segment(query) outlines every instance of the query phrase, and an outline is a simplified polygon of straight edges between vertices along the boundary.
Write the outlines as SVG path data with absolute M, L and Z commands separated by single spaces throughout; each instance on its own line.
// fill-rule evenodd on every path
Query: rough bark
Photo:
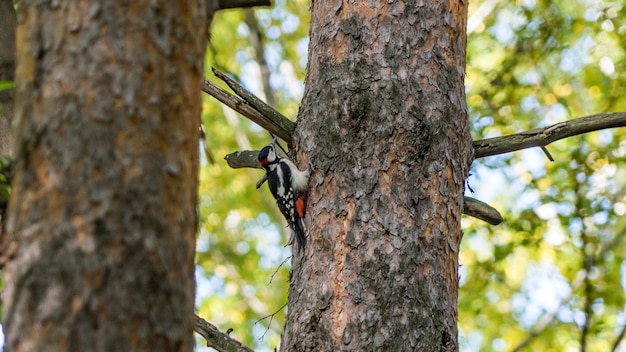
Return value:
M 15 73 L 15 37 L 16 15 L 12 0 L 0 0 L 0 82 L 7 81 L 13 81 Z M 0 90 L 0 156 L 5 155 L 12 155 L 13 147 L 13 130 L 11 124 L 14 113 L 14 89 Z
M 472 148 L 465 104 L 464 86 L 467 2 L 426 1 L 420 2 L 315 1 L 312 6 L 311 33 L 305 95 L 293 141 L 301 167 L 311 160 L 313 165 L 307 214 L 308 248 L 294 258 L 288 313 L 281 351 L 453 351 L 458 349 L 457 333 L 458 253 L 462 234 L 460 228 L 464 183 L 472 157 Z
M 204 34 L 204 0 L 107 2 L 83 0 L 67 2 L 24 0 L 19 5 L 17 38 L 16 113 L 17 125 L 15 174 L 7 218 L 7 234 L 3 241 L 3 255 L 9 259 L 3 274 L 3 324 L 6 340 L 5 351 L 191 351 L 193 346 L 194 263 L 198 154 L 198 127 L 201 107 L 200 92 L 205 41 Z

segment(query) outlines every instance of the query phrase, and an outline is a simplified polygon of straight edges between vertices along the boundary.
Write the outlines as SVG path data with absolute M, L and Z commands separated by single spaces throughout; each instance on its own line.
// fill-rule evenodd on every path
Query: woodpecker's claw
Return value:
M 291 231 L 289 240 L 288 241 L 284 247 L 286 247 L 292 245 L 293 245 L 295 235 L 294 237 L 294 235 L 293 231 Z

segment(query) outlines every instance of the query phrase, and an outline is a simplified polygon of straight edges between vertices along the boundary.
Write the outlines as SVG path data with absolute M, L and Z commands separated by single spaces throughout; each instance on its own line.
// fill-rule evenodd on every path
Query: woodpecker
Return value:
M 265 170 L 269 187 L 272 194 L 275 199 L 279 209 L 285 218 L 292 232 L 289 243 L 292 244 L 294 235 L 299 248 L 304 248 L 306 240 L 303 220 L 305 207 L 306 193 L 310 172 L 310 168 L 305 171 L 300 171 L 294 163 L 289 159 L 280 157 L 277 153 L 275 147 L 276 139 L 260 151 L 258 157 L 258 162 Z

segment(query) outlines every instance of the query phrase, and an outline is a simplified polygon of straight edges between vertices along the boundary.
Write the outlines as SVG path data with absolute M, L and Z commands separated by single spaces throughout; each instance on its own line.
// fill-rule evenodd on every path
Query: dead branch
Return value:
M 259 6 L 270 6 L 271 2 L 268 0 L 209 0 L 217 3 L 217 9 L 222 10 L 226 9 L 243 8 L 247 8 Z
M 275 311 L 275 312 L 268 315 L 257 320 L 254 324 L 260 323 L 262 321 L 269 318 L 269 321 L 266 329 L 261 337 L 261 341 L 262 340 L 271 327 L 271 323 L 272 323 L 275 316 L 277 314 L 281 311 L 287 306 L 288 302 L 287 300 L 278 310 Z
M 205 78 L 203 82 L 202 89 L 204 92 L 212 96 L 232 109 L 244 116 L 288 143 L 291 143 L 291 132 L 284 129 L 265 116 L 244 100 L 232 94 L 227 92 L 209 81 Z
M 226 155 L 224 158 L 230 167 L 235 169 L 240 168 L 256 168 L 261 169 L 261 167 L 258 163 L 258 155 L 259 151 L 239 151 Z
M 206 133 L 206 131 L 203 124 L 201 124 L 199 129 L 200 133 L 200 137 L 199 138 L 204 151 L 205 156 L 209 164 L 214 164 L 215 160 L 210 150 Z
M 267 104 L 229 77 L 221 72 L 213 68 L 213 74 L 222 80 L 240 97 L 247 102 L 274 124 L 291 135 L 295 129 L 295 123 L 291 121 L 279 112 Z
M 464 197 L 464 205 L 463 214 L 488 222 L 489 224 L 496 225 L 500 224 L 503 220 L 501 214 L 494 208 L 485 203 L 470 197 Z M 225 156 L 225 159 L 231 168 L 255 168 L 260 169 L 260 167 L 257 160 L 259 151 L 238 151 Z M 257 185 L 257 189 L 266 180 L 262 178 Z
M 501 154 L 534 147 L 541 147 L 546 152 L 545 146 L 555 141 L 577 135 L 604 129 L 620 127 L 626 127 L 626 112 L 615 112 L 611 113 L 604 113 L 582 117 L 558 123 L 547 127 L 535 129 L 505 136 L 479 140 L 472 142 L 476 158 Z M 291 144 L 291 134 L 295 127 L 294 123 L 258 98 L 223 73 L 213 69 L 216 76 L 225 81 L 234 92 L 240 96 L 243 100 L 228 93 L 213 85 L 205 79 L 203 90 L 282 139 Z M 258 111 L 252 112 L 239 106 L 242 102 Z M 220 91 L 215 93 L 213 86 Z M 548 158 L 552 160 L 551 155 L 547 153 Z M 208 84 L 213 87 L 204 87 Z
M 604 129 L 626 126 L 626 112 L 615 112 L 592 115 L 558 123 L 551 126 L 530 130 L 506 136 L 473 141 L 473 146 L 476 158 L 496 155 L 533 147 L 541 147 L 550 160 L 554 160 L 545 147 L 554 141 L 581 134 Z M 229 86 L 239 97 L 233 95 L 212 84 L 206 78 L 203 85 L 203 90 L 259 125 L 290 144 L 295 124 L 274 109 L 246 90 L 236 82 L 221 72 L 212 69 L 216 76 L 226 82 Z M 502 222 L 502 217 L 496 209 L 484 203 L 465 196 L 464 209 L 464 214 L 477 218 L 492 224 L 498 224 Z M 256 160 L 256 152 L 245 151 L 230 154 L 225 157 L 229 165 L 234 168 L 250 167 L 258 168 Z
M 479 158 L 489 156 L 501 154 L 534 147 L 542 147 L 558 140 L 577 135 L 599 130 L 626 126 L 626 112 L 615 112 L 611 113 L 604 113 L 582 117 L 558 123 L 547 127 L 535 129 L 505 136 L 485 139 L 474 141 L 473 145 L 475 153 L 475 158 Z
M 202 336 L 207 343 L 207 347 L 212 348 L 219 352 L 253 352 L 253 350 L 232 338 L 227 334 L 222 332 L 211 324 L 197 315 L 194 315 L 195 319 L 194 327 L 194 331 Z
M 478 140 L 473 142 L 475 159 L 490 156 L 501 154 L 534 147 L 541 147 L 551 161 L 553 159 L 544 147 L 555 141 L 577 135 L 604 129 L 620 127 L 626 127 L 626 112 L 612 112 L 586 116 L 558 123 L 547 127 L 535 129 L 505 136 Z M 296 125 L 274 109 L 246 90 L 233 80 L 219 71 L 213 69 L 216 76 L 226 82 L 242 99 L 226 92 L 205 79 L 203 90 L 214 97 L 285 141 L 289 144 L 291 143 L 291 135 Z
M 464 196 L 463 210 L 463 214 L 482 220 L 492 225 L 499 225 L 504 220 L 498 210 L 483 202 L 471 197 Z
M 626 335 L 626 324 L 624 324 L 624 325 L 617 336 L 613 344 L 613 346 L 611 350 L 611 352 L 616 352 L 618 349 L 621 343 Z

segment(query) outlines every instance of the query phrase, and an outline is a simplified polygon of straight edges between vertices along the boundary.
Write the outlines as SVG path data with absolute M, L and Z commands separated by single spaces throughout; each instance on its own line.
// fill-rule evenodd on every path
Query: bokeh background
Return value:
M 460 257 L 459 327 L 461 351 L 626 351 L 626 342 L 617 345 L 626 323 L 626 128 L 600 131 L 556 142 L 547 147 L 556 160 L 551 163 L 539 148 L 475 160 L 469 182 L 475 197 L 499 209 L 506 220 L 496 227 L 466 216 L 462 222 L 464 236 Z M 626 110 L 626 3 L 622 1 L 579 0 L 557 1 L 529 0 L 514 1 L 484 0 L 469 3 L 466 94 L 474 140 L 505 135 L 597 113 Z M 258 149 L 270 141 L 266 132 L 204 94 L 203 122 L 215 164 L 202 160 L 199 211 L 201 220 L 197 249 L 197 313 L 223 330 L 234 328 L 231 335 L 259 351 L 271 351 L 279 344 L 287 298 L 290 248 L 284 246 L 289 235 L 266 186 L 257 191 L 255 184 L 262 175 L 261 170 L 229 169 L 222 157 L 235 150 Z M 210 66 L 228 73 L 288 117 L 295 118 L 302 95 L 307 60 L 310 0 L 274 0 L 271 8 L 219 11 L 211 26 L 212 36 L 206 59 L 207 77 L 215 83 L 222 83 L 211 74 Z M 206 350 L 199 338 L 198 351 Z

